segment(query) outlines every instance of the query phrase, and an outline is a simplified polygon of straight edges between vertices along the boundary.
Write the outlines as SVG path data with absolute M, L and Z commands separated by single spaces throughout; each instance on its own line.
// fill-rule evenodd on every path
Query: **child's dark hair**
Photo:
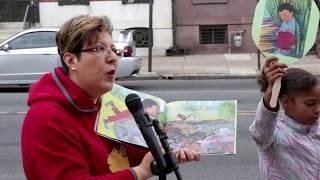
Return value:
M 287 71 L 286 75 L 282 78 L 281 83 L 281 88 L 279 94 L 279 98 L 283 97 L 283 95 L 287 95 L 293 93 L 306 92 L 308 91 L 315 86 L 320 83 L 318 78 L 314 75 L 309 72 L 299 68 L 288 68 Z M 260 91 L 264 93 L 267 90 L 268 86 L 268 82 L 263 72 L 257 78 L 257 82 L 260 86 Z
M 144 99 L 142 102 L 144 108 L 150 107 L 153 106 L 158 106 L 157 102 L 151 99 Z
M 284 10 L 288 10 L 290 12 L 295 13 L 295 10 L 293 6 L 289 3 L 283 3 L 279 5 L 278 8 L 278 12 L 280 12 Z

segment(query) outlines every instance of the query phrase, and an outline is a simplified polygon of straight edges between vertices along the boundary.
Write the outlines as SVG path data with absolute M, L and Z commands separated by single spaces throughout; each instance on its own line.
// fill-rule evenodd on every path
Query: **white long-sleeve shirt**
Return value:
M 320 130 L 319 121 L 312 125 L 303 125 L 283 114 L 279 115 L 279 113 L 269 111 L 264 105 L 263 100 L 261 100 L 258 106 L 255 120 L 249 129 L 253 139 L 257 146 L 259 158 L 259 164 L 262 177 L 263 180 L 320 180 Z

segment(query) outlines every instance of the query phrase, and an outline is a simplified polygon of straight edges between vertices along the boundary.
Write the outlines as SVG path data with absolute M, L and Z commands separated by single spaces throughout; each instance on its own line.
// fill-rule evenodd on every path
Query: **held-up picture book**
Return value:
M 125 99 L 128 94 L 133 93 L 137 94 L 141 99 L 143 105 L 144 111 L 148 114 L 151 119 L 158 120 L 167 134 L 169 143 L 172 149 L 180 147 L 190 149 L 201 154 L 213 154 L 217 155 L 224 154 L 236 154 L 236 135 L 237 113 L 237 100 L 203 101 L 178 101 L 167 103 L 162 99 L 148 94 L 131 90 L 114 83 L 113 90 L 102 96 L 102 108 L 97 118 L 96 127 L 96 132 L 103 137 L 126 143 L 147 147 L 144 139 L 133 117 L 125 105 Z M 156 132 L 154 136 L 158 137 Z

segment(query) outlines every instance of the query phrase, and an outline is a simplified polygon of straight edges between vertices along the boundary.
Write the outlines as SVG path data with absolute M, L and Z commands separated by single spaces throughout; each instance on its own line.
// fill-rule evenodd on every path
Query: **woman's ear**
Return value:
M 66 52 L 65 54 L 64 52 L 63 59 L 65 63 L 68 67 L 69 70 L 75 70 L 77 66 L 76 67 L 78 60 L 78 59 L 76 55 L 72 53 L 68 52 Z

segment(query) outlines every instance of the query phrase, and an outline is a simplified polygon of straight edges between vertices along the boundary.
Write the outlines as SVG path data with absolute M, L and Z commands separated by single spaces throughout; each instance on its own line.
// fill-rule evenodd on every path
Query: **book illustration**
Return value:
M 254 16 L 252 31 L 253 40 L 263 55 L 268 56 L 266 57 L 273 56 L 279 57 L 280 61 L 287 64 L 291 64 L 295 62 L 309 51 L 312 47 L 315 41 L 319 20 L 319 12 L 313 0 L 303 0 L 305 1 L 297 0 L 261 0 L 257 5 Z
M 131 144 L 147 147 L 142 135 L 134 119 L 128 110 L 124 102 L 126 96 L 131 93 L 135 93 L 141 98 L 144 110 L 148 114 L 150 118 L 158 120 L 167 133 L 170 145 L 173 148 L 181 147 L 191 149 L 196 152 L 204 154 L 236 154 L 236 107 L 237 104 L 235 100 L 221 101 L 179 101 L 167 103 L 163 100 L 157 97 L 150 95 L 125 88 L 115 84 L 111 92 L 107 93 L 102 98 L 103 105 L 97 119 L 96 128 L 96 132 L 104 137 Z
M 179 101 L 168 103 L 167 107 L 165 129 L 170 138 L 172 147 L 181 147 L 190 148 L 197 152 L 204 154 L 234 154 L 236 151 L 235 140 L 236 134 L 236 101 L 230 100 L 232 101 Z
M 114 84 L 112 91 L 106 94 L 102 98 L 102 106 L 97 120 L 96 127 L 96 132 L 104 137 L 140 146 L 147 147 L 142 135 L 133 117 L 127 108 L 125 104 L 125 98 L 128 94 L 132 93 L 136 93 L 142 100 L 150 99 L 146 101 L 144 106 L 146 106 L 145 111 L 150 113 L 151 117 L 155 115 L 157 119 L 163 119 L 161 112 L 164 112 L 164 108 L 165 102 L 159 98 L 146 94 L 131 90 L 118 85 Z M 151 111 L 154 109 L 151 102 L 151 107 L 149 107 L 150 102 L 147 101 L 152 101 L 156 102 L 158 106 L 155 114 Z
M 232 131 L 234 127 L 232 123 L 228 123 L 223 121 L 219 122 L 219 121 L 213 123 L 209 121 L 201 121 L 199 122 L 191 122 L 183 124 L 175 122 L 170 123 L 166 124 L 165 130 L 168 132 L 168 136 L 172 138 L 170 142 L 173 148 L 181 147 L 185 148 L 189 148 L 197 152 L 204 154 L 235 154 L 235 139 L 234 132 Z M 215 126 L 216 127 L 213 129 L 205 127 Z
M 263 20 L 261 37 L 260 38 L 259 47 L 262 51 L 286 55 L 291 57 L 302 58 L 303 54 L 305 42 L 305 34 L 302 32 L 306 32 L 308 27 L 309 17 L 311 5 L 311 1 L 305 1 L 297 3 L 290 2 L 272 1 L 268 1 L 266 7 Z M 307 14 L 307 16 L 298 13 L 298 9 L 303 10 L 303 14 Z
M 145 112 L 146 113 L 148 114 L 150 118 L 154 119 L 158 119 L 157 118 L 160 113 L 160 109 L 159 104 L 154 100 L 149 98 L 145 98 L 147 99 L 142 100 L 142 104 Z

